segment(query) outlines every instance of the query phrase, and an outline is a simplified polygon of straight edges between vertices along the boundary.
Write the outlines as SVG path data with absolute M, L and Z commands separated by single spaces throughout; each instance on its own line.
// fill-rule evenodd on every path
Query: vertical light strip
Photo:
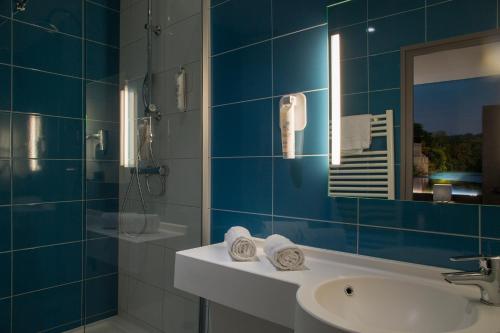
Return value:
M 340 34 L 335 34 L 330 36 L 330 101 L 331 141 L 331 165 L 340 165 L 341 161 L 341 75 L 340 52 Z
M 136 106 L 135 93 L 129 90 L 127 83 L 120 92 L 120 165 L 127 168 L 136 167 L 137 161 L 136 157 L 137 151 L 136 142 L 137 120 L 137 111 Z

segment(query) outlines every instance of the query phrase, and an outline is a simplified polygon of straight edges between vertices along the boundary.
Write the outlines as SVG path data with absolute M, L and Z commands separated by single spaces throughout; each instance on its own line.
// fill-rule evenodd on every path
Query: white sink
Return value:
M 477 287 L 452 285 L 445 282 L 441 274 L 445 269 L 397 262 L 305 247 L 301 247 L 307 258 L 307 270 L 287 272 L 277 271 L 266 258 L 262 248 L 263 241 L 256 239 L 258 260 L 250 262 L 234 262 L 227 253 L 227 247 L 222 243 L 176 253 L 175 287 L 222 305 L 290 329 L 297 333 L 490 333 L 500 333 L 500 308 L 480 303 L 480 291 Z
M 384 277 L 351 277 L 328 281 L 318 286 L 314 292 L 314 298 L 321 307 L 328 312 L 337 324 L 356 332 L 403 332 L 412 333 L 421 332 L 432 333 L 451 332 L 464 329 L 474 324 L 478 318 L 476 305 L 464 297 L 439 288 L 417 283 Z

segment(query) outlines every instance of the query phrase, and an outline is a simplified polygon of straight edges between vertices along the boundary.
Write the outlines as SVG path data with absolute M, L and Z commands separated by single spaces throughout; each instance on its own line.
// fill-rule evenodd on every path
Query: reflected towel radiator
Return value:
M 366 150 L 361 153 L 355 154 L 342 153 L 341 161 L 341 165 L 330 165 L 329 172 L 329 181 L 328 190 L 330 196 L 339 197 L 357 197 L 395 199 L 395 177 L 394 154 L 394 141 L 393 110 L 386 110 L 385 114 L 377 115 L 373 115 L 371 119 L 371 126 L 372 148 L 377 138 L 385 138 L 385 149 L 381 150 Z

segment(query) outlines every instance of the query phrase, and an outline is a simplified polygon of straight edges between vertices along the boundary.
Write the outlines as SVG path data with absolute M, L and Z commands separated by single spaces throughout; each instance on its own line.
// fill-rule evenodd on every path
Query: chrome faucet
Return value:
M 447 282 L 459 285 L 474 285 L 479 287 L 481 291 L 481 302 L 489 305 L 500 306 L 500 256 L 490 257 L 480 255 L 476 256 L 469 256 L 453 257 L 449 260 L 456 262 L 462 262 L 478 260 L 479 261 L 480 267 L 478 271 L 470 272 L 460 272 L 444 273 L 442 274 Z

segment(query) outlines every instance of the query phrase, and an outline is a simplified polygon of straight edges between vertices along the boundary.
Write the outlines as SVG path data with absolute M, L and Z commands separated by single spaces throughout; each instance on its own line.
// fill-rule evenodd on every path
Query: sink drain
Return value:
M 346 286 L 344 290 L 344 292 L 347 296 L 352 297 L 354 294 L 354 290 L 352 286 Z

